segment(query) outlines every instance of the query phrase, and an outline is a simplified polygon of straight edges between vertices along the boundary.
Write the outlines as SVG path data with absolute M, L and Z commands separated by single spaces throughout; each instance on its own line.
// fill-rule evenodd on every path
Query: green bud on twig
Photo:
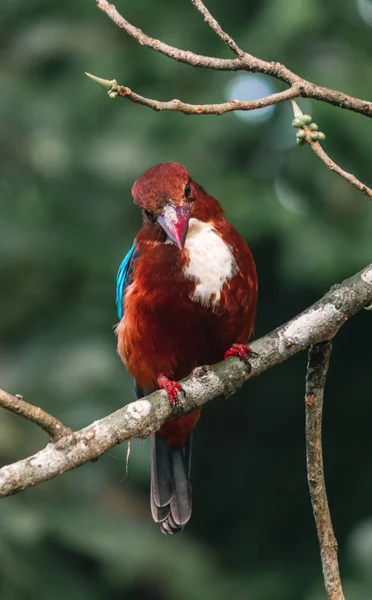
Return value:
M 320 141 L 324 141 L 326 138 L 325 134 L 322 132 L 318 132 L 318 140 Z
M 85 72 L 86 75 L 91 79 L 100 85 L 104 88 L 108 90 L 110 90 L 114 87 L 118 85 L 116 80 L 115 79 L 111 80 L 104 79 L 93 75 L 89 73 Z
M 319 136 L 318 132 L 311 132 L 310 137 L 312 141 L 317 141 L 319 140 Z
M 311 123 L 312 122 L 312 118 L 311 115 L 306 114 L 302 116 L 301 120 L 303 125 L 307 125 Z
M 318 130 L 318 125 L 315 123 L 310 123 L 309 128 L 310 130 L 314 131 Z
M 301 119 L 301 118 L 303 115 L 302 111 L 296 102 L 292 99 L 291 100 L 292 106 L 295 119 Z
M 296 134 L 297 139 L 305 139 L 306 137 L 306 133 L 303 129 L 299 129 Z
M 296 139 L 296 143 L 299 145 L 301 145 L 305 144 L 305 141 L 307 140 L 300 138 L 297 137 Z
M 292 122 L 292 126 L 296 128 L 300 128 L 302 125 L 301 119 L 299 118 L 294 118 Z

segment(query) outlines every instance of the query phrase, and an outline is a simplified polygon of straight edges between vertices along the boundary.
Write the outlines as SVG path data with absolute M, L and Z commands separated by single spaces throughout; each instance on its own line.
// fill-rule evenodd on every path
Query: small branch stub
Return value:
M 54 441 L 58 440 L 63 437 L 72 433 L 70 429 L 64 425 L 57 419 L 43 410 L 39 407 L 26 402 L 21 394 L 12 395 L 0 388 L 0 406 L 23 417 L 37 425 L 49 434 L 50 438 Z

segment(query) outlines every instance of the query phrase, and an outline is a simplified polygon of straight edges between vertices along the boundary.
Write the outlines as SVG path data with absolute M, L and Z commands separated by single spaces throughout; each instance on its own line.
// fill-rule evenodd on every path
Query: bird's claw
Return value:
M 177 382 L 168 378 L 165 374 L 160 374 L 157 380 L 157 382 L 160 388 L 165 390 L 168 396 L 169 402 L 171 407 L 175 410 L 179 410 L 180 408 L 179 393 L 183 393 L 185 396 L 185 393 L 181 385 Z
M 234 356 L 240 358 L 245 364 L 249 365 L 249 359 L 250 357 L 254 358 L 258 356 L 251 348 L 243 344 L 235 343 L 224 353 L 224 359 L 229 358 L 227 357 Z

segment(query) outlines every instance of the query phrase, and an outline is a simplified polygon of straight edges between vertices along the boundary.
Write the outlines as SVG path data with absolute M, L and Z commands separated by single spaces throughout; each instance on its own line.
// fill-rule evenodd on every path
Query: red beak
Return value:
M 176 206 L 169 202 L 165 206 L 162 214 L 159 216 L 157 220 L 170 239 L 174 241 L 181 250 L 184 246 L 184 245 L 188 229 L 190 216 L 190 204 L 186 203 Z

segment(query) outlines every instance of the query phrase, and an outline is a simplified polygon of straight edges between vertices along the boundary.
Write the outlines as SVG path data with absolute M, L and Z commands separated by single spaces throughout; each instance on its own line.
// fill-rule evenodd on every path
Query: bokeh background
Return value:
M 156 112 L 120 99 L 112 100 L 84 75 L 84 71 L 121 82 L 141 94 L 164 100 L 176 97 L 196 103 L 258 97 L 284 88 L 279 82 L 259 75 L 206 71 L 179 64 L 140 46 L 117 28 L 91 1 L 4 0 L 0 15 L 0 386 L 44 407 L 73 428 L 80 428 L 134 399 L 131 381 L 116 354 L 113 327 L 117 319 L 114 301 L 116 270 L 140 225 L 139 211 L 133 206 L 129 188 L 142 171 L 160 161 L 177 161 L 186 164 L 194 178 L 222 202 L 230 220 L 250 244 L 257 262 L 261 286 L 256 337 L 289 319 L 324 294 L 330 286 L 366 266 L 371 260 L 372 209 L 369 200 L 328 170 L 307 148 L 296 147 L 289 102 L 259 113 L 198 116 Z M 215 600 L 228 598 L 262 600 L 320 600 L 324 597 L 318 548 L 306 482 L 303 402 L 306 359 L 305 352 L 246 385 L 233 399 L 212 402 L 206 407 L 196 431 L 193 464 L 194 516 L 180 536 L 164 538 L 151 520 L 149 508 L 149 449 L 147 441 L 133 441 L 127 470 L 127 445 L 115 448 L 98 461 L 17 496 L 4 499 L 0 506 L 0 596 L 5 600 L 117 600 Z M 347 599 L 366 600 L 372 598 L 371 313 L 362 310 L 336 337 L 327 386 L 324 422 L 324 454 L 330 505 L 340 549 L 340 562 Z M 371 0 L 283 0 L 222 3 L 210 0 L 207 5 L 242 47 L 261 58 L 281 61 L 304 78 L 370 100 L 372 4 Z M 128 20 L 166 42 L 201 53 L 226 57 L 231 55 L 188 2 L 133 0 L 117 4 Z M 371 185 L 371 122 L 362 116 L 312 101 L 299 101 L 328 135 L 324 147 L 336 161 Z M 0 416 L 0 460 L 3 465 L 34 452 L 46 443 L 46 436 L 33 425 L 3 410 Z

